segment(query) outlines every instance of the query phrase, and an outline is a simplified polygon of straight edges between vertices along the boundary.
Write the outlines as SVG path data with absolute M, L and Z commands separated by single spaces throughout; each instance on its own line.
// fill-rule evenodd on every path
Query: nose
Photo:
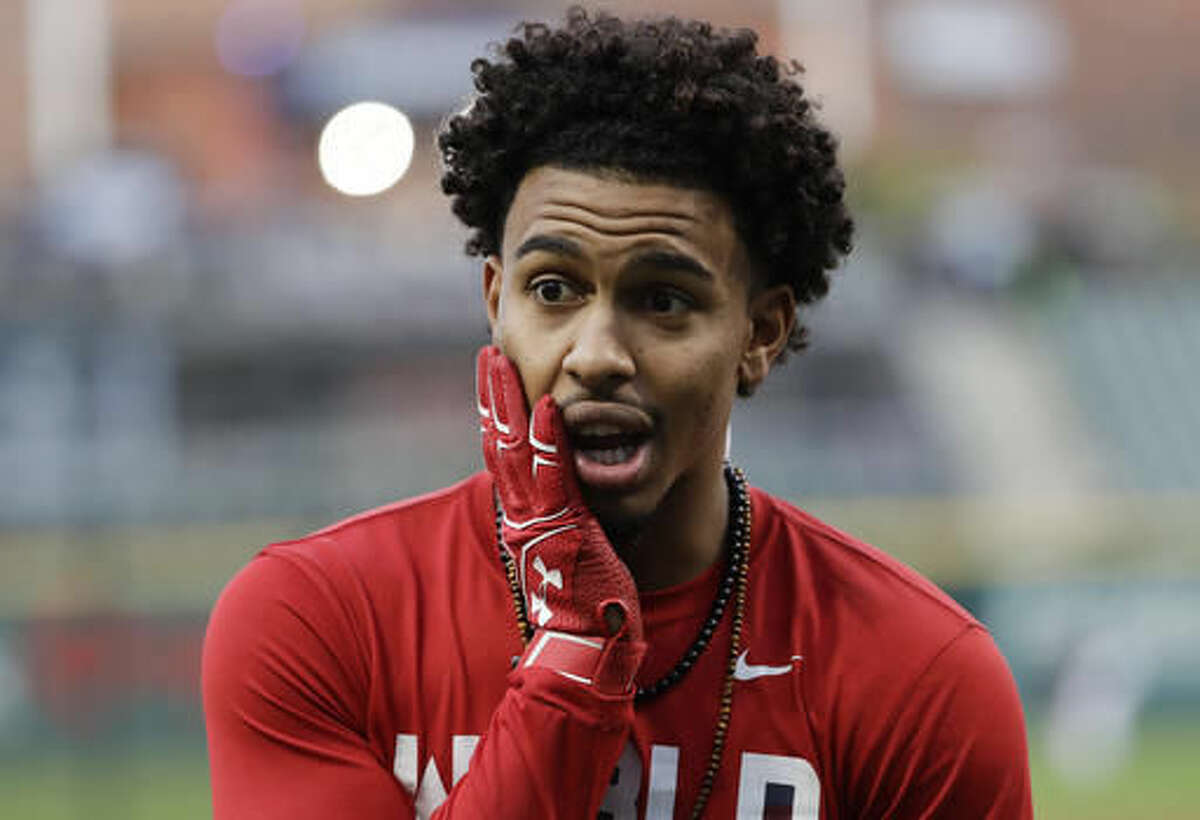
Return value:
M 610 307 L 597 304 L 578 318 L 578 327 L 562 365 L 566 374 L 591 394 L 602 396 L 611 394 L 619 387 L 632 379 L 636 371 L 634 357 L 622 334 L 618 316 Z

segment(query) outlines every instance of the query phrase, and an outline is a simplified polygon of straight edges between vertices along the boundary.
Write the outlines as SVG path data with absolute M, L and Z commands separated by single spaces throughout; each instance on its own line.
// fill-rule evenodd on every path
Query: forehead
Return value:
M 540 235 L 566 236 L 596 254 L 615 253 L 636 246 L 659 244 L 700 256 L 714 267 L 740 273 L 746 256 L 737 233 L 731 211 L 725 200 L 711 192 L 664 183 L 638 181 L 614 172 L 596 172 L 543 166 L 528 172 L 518 187 L 505 222 L 502 252 L 507 256 L 531 237 Z

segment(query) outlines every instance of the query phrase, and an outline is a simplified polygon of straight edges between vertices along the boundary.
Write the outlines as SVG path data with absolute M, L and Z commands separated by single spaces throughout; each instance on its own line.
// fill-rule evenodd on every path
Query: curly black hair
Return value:
M 799 304 L 810 304 L 828 293 L 830 272 L 850 249 L 854 225 L 844 205 L 844 178 L 836 162 L 836 139 L 814 119 L 811 105 L 796 79 L 800 65 L 757 54 L 757 35 L 751 30 L 720 30 L 705 22 L 667 18 L 630 21 L 572 6 L 561 29 L 530 21 L 517 27 L 516 35 L 497 47 L 496 60 L 476 59 L 471 66 L 476 92 L 469 109 L 447 120 L 437 139 L 444 164 L 441 189 L 452 198 L 452 210 L 473 232 L 465 245 L 469 255 L 499 254 L 504 221 L 519 183 L 529 170 L 545 165 L 581 170 L 614 172 L 647 182 L 662 182 L 714 192 L 730 205 L 738 232 L 766 285 L 789 284 Z M 787 346 L 794 351 L 806 347 L 807 329 L 798 321 Z

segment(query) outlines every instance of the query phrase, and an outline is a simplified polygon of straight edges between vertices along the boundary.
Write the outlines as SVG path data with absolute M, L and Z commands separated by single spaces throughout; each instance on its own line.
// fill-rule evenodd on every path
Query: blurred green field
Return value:
M 212 816 L 204 749 L 155 746 L 129 747 L 75 753 L 45 753 L 4 760 L 0 767 L 0 792 L 3 796 L 3 817 L 15 820 L 117 820 L 121 818 L 132 820 L 202 818 Z
M 6 761 L 0 771 L 0 793 L 3 797 L 3 816 L 15 820 L 169 820 L 210 817 L 211 811 L 207 787 L 207 766 L 202 749 L 146 747 L 86 755 L 47 754 Z M 1087 788 L 1065 782 L 1048 768 L 1034 733 L 1033 774 L 1037 817 L 1052 820 L 1125 820 L 1142 817 L 1157 820 L 1189 820 L 1196 817 L 1200 799 L 1200 725 L 1191 722 L 1176 724 L 1159 723 L 1142 730 L 1131 765 L 1110 780 Z
M 1139 733 L 1133 757 L 1128 766 L 1108 780 L 1086 787 L 1064 780 L 1048 765 L 1036 731 L 1031 738 L 1032 772 L 1037 817 L 1049 820 L 1111 820 L 1134 818 L 1153 818 L 1157 820 L 1190 820 L 1200 813 L 1200 724 L 1190 721 L 1177 723 L 1157 722 L 1145 728 Z

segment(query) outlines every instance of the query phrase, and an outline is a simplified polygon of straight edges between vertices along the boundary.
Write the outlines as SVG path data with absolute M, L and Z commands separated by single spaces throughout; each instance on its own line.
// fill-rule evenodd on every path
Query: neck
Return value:
M 696 475 L 683 477 L 669 490 L 650 517 L 643 522 L 634 537 L 616 543 L 618 552 L 629 568 L 640 591 L 650 591 L 684 583 L 698 576 L 714 564 L 721 557 L 727 524 L 729 497 L 722 462 L 717 462 L 713 468 Z

